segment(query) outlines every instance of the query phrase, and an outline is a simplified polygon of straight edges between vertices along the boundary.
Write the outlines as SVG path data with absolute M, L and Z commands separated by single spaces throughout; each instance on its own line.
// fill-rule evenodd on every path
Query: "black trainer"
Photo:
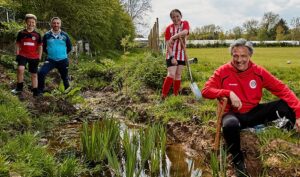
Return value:
M 40 95 L 38 89 L 36 88 L 32 88 L 31 90 L 33 94 L 34 98 L 35 97 Z
M 17 83 L 17 85 L 15 89 L 11 90 L 11 93 L 16 94 L 16 95 L 21 93 L 23 90 L 23 82 L 19 83 Z
M 249 177 L 249 176 L 248 174 L 243 160 L 240 161 L 236 163 L 232 163 L 234 164 L 235 172 L 236 176 L 239 177 Z
M 16 88 L 12 90 L 11 89 L 11 93 L 15 94 L 16 95 L 20 94 L 20 93 L 23 91 Z

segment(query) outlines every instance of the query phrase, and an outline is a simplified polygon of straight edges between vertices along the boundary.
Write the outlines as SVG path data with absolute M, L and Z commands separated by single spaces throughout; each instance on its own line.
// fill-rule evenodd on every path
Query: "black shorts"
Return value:
M 38 69 L 39 59 L 32 59 L 19 55 L 17 55 L 16 60 L 18 64 L 18 66 L 24 66 L 26 67 L 27 62 L 28 64 L 28 69 L 30 73 L 37 73 Z
M 167 67 L 176 66 L 172 64 L 171 59 L 167 59 L 166 62 Z M 177 60 L 178 65 L 186 65 L 186 62 L 185 61 Z

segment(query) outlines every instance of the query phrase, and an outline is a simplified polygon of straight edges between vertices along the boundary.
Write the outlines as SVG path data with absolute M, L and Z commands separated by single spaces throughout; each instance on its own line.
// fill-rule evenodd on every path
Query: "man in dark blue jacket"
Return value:
M 40 69 L 38 73 L 38 88 L 40 93 L 43 93 L 45 85 L 45 78 L 46 76 L 52 69 L 57 68 L 63 81 L 63 83 L 66 90 L 69 87 L 68 68 L 69 63 L 68 58 L 68 53 L 71 51 L 72 47 L 70 39 L 66 32 L 62 31 L 61 28 L 61 20 L 59 17 L 55 17 L 51 19 L 51 25 L 52 29 L 46 33 L 45 34 L 43 38 L 43 51 L 48 55 L 46 60 L 44 64 Z

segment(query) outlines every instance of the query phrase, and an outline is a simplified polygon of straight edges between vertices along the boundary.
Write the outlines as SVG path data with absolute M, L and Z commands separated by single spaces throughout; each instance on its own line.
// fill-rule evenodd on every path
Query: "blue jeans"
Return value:
M 38 89 L 40 93 L 43 93 L 45 85 L 45 78 L 48 73 L 53 69 L 56 68 L 59 72 L 65 88 L 66 90 L 69 86 L 68 70 L 68 66 L 69 64 L 68 59 L 61 60 L 57 61 L 51 59 L 47 59 L 42 67 L 39 69 L 38 74 Z

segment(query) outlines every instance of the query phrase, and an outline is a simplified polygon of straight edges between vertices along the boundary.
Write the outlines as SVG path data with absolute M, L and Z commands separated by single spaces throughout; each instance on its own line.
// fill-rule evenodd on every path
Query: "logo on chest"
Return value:
M 250 88 L 255 89 L 257 86 L 256 80 L 251 80 L 249 83 Z
M 236 83 L 230 83 L 227 85 L 232 86 L 238 86 L 238 84 Z

